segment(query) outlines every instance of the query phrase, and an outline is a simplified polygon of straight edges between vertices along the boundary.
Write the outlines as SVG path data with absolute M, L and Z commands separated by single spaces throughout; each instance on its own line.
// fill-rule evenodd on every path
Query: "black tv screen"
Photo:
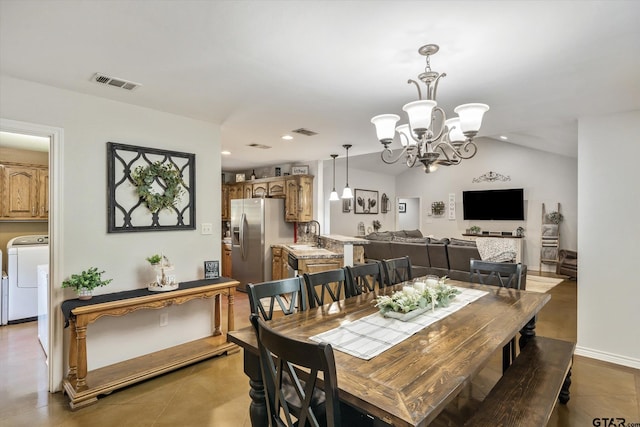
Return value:
M 463 215 L 465 220 L 524 220 L 524 193 L 523 189 L 507 189 L 503 190 L 467 191 L 463 191 Z

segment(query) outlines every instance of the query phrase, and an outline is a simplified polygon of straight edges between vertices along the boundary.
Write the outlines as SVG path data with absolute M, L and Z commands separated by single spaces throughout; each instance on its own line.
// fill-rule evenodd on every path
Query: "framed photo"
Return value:
M 346 213 L 351 212 L 352 208 L 352 199 L 343 199 L 342 204 L 342 211 Z
M 401 213 L 406 213 L 406 203 L 403 202 L 398 204 L 398 212 Z
M 244 173 L 237 173 L 235 178 L 235 182 L 244 182 L 246 178 Z
M 354 208 L 356 214 L 378 214 L 378 191 L 369 190 L 355 189 L 354 196 Z
M 207 279 L 216 279 L 220 277 L 219 263 L 220 262 L 216 260 L 214 261 L 204 261 L 204 278 Z
M 304 175 L 309 174 L 309 166 L 307 165 L 297 165 L 291 167 L 291 174 L 294 175 Z

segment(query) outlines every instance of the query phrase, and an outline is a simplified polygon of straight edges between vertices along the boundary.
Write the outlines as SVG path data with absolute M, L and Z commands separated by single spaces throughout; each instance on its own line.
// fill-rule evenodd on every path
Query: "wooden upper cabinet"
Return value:
M 229 185 L 229 200 L 239 199 L 243 199 L 243 195 L 244 185 L 240 183 L 241 184 L 235 184 Z
M 221 216 L 223 221 L 229 221 L 231 217 L 230 212 L 230 201 L 229 194 L 230 186 L 226 184 L 222 185 L 221 208 Z
M 256 198 L 263 198 L 267 196 L 268 194 L 268 185 L 267 181 L 262 183 L 254 183 L 253 186 L 252 196 Z
M 289 222 L 307 222 L 313 220 L 313 177 L 304 175 L 288 178 L 285 183 L 285 220 Z
M 243 198 L 247 199 L 248 198 L 252 198 L 253 196 L 253 184 L 250 184 L 248 183 L 243 185 Z
M 284 197 L 285 195 L 285 181 L 283 180 L 276 180 L 278 181 L 273 181 L 268 183 L 268 196 L 271 197 Z
M 48 168 L 40 166 L 7 163 L 2 166 L 2 209 L 0 216 L 6 219 L 44 219 L 48 218 L 48 206 L 49 198 L 48 191 L 49 187 Z

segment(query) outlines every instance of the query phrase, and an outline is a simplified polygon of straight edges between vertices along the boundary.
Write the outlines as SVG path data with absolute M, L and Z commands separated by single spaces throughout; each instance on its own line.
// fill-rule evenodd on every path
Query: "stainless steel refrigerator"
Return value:
M 245 292 L 247 283 L 258 283 L 271 280 L 271 268 L 272 262 L 271 245 L 277 243 L 292 243 L 294 235 L 293 223 L 284 222 L 284 199 L 252 198 L 254 199 L 231 199 L 232 260 L 232 276 L 241 283 L 236 289 Z

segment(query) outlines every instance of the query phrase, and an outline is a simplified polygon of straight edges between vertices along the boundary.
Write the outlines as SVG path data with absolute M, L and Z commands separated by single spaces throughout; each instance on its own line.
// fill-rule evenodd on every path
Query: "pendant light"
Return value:
M 348 181 L 348 150 L 353 146 L 350 144 L 346 144 L 342 147 L 346 149 L 346 185 L 343 191 L 341 199 L 353 199 L 353 195 L 352 191 L 349 186 Z
M 333 161 L 333 187 L 329 200 L 332 201 L 337 201 L 340 199 L 337 192 L 335 188 L 335 160 L 337 156 L 338 158 L 338 154 L 331 154 L 330 156 L 332 157 Z

